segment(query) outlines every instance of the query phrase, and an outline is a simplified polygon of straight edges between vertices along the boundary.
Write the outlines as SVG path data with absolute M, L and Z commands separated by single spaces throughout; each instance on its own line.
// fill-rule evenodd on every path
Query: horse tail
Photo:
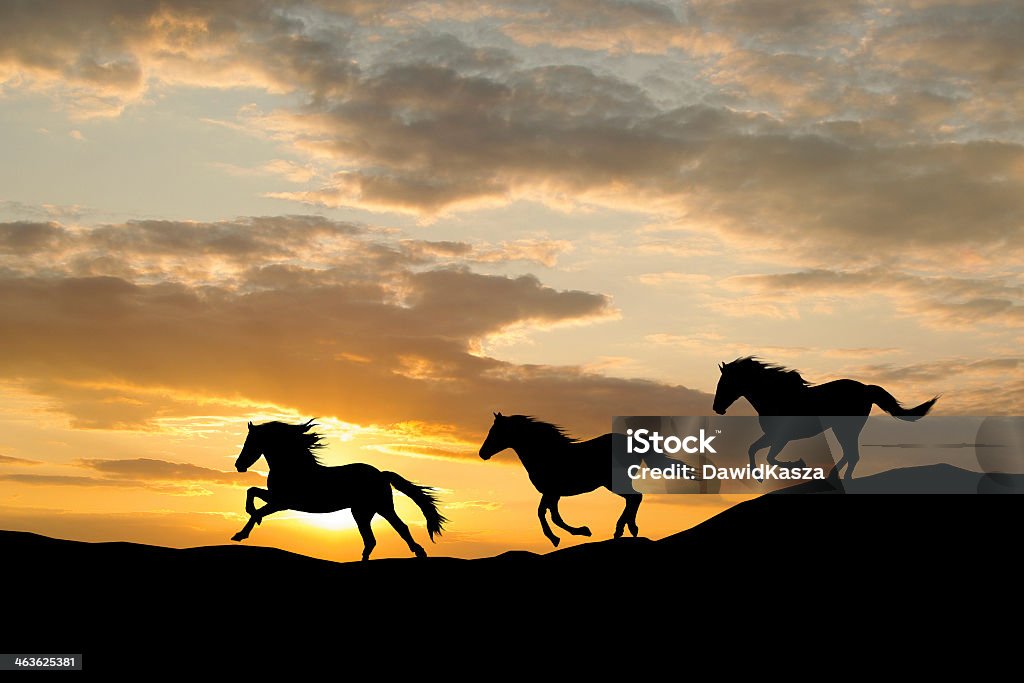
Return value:
M 880 386 L 868 385 L 866 389 L 871 402 L 898 419 L 914 421 L 926 415 L 939 397 L 937 396 L 913 408 L 905 408 L 889 393 Z
M 438 506 L 438 501 L 431 487 L 420 486 L 411 482 L 394 472 L 386 471 L 382 473 L 390 485 L 413 500 L 421 510 L 425 517 L 427 530 L 432 542 L 434 541 L 434 535 L 441 535 L 444 526 L 449 520 L 439 513 Z

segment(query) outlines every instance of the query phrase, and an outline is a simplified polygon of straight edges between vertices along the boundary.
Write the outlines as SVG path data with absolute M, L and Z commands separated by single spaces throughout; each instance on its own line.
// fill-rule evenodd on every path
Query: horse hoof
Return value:
M 414 553 L 417 558 L 419 558 L 423 559 L 428 557 L 427 554 L 423 548 L 419 548 L 414 550 Z
M 246 536 L 245 536 L 240 533 L 236 533 L 235 535 L 231 537 L 231 540 L 236 542 L 240 542 L 246 539 L 248 537 Z
M 550 539 L 554 547 L 558 547 L 560 540 L 558 537 L 553 537 Z
M 613 537 L 614 539 L 618 539 L 622 537 L 623 533 L 623 529 L 617 529 L 614 534 Z
M 633 526 L 629 529 L 631 534 L 634 538 L 638 536 L 638 527 Z
M 592 534 L 591 530 L 587 527 L 581 527 L 578 531 L 578 535 L 581 535 L 586 537 L 590 537 L 593 535 Z

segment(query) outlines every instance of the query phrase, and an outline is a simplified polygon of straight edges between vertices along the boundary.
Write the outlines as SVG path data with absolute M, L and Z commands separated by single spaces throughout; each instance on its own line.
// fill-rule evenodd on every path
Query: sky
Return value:
M 466 557 L 548 548 L 535 520 L 538 497 L 510 451 L 484 463 L 476 455 L 496 411 L 536 415 L 584 438 L 608 431 L 612 415 L 709 415 L 720 363 L 749 353 L 798 369 L 813 383 L 847 376 L 883 386 L 910 405 L 942 393 L 936 413 L 983 415 L 1024 413 L 1024 9 L 1018 2 L 808 0 L 467 2 L 190 0 L 13 0 L 0 8 L 0 526 L 83 540 L 124 540 L 178 546 L 222 544 L 243 524 L 244 488 L 264 483 L 265 469 L 238 475 L 232 467 L 249 421 L 318 419 L 327 463 L 367 462 L 437 488 L 452 526 L 433 553 Z M 256 529 L 249 541 L 334 559 L 356 559 L 360 543 L 348 512 L 322 516 L 282 513 Z M 656 538 L 684 529 L 738 500 L 711 496 L 648 496 L 638 516 L 642 533 Z M 563 501 L 563 517 L 609 536 L 621 501 L 606 491 Z M 395 534 L 379 526 L 377 557 L 408 554 Z M 400 496 L 399 511 L 423 538 L 422 517 Z

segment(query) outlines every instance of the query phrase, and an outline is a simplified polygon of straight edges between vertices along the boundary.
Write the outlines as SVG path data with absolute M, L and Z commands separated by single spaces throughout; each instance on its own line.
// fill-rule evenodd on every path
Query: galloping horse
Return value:
M 913 408 L 905 408 L 883 388 L 849 379 L 842 379 L 811 386 L 797 371 L 761 361 L 753 357 L 743 357 L 719 366 L 721 374 L 713 404 L 714 411 L 721 416 L 740 397 L 746 398 L 757 411 L 764 434 L 749 447 L 748 454 L 751 468 L 755 467 L 755 454 L 767 446 L 769 464 L 784 466 L 803 466 L 803 462 L 787 463 L 778 461 L 777 456 L 789 441 L 812 437 L 831 428 L 842 448 L 843 454 L 830 473 L 830 477 L 837 476 L 841 468 L 848 464 L 844 478 L 850 480 L 859 458 L 858 438 L 873 404 L 900 420 L 914 421 L 926 415 L 939 397 L 933 398 Z
M 371 519 L 378 514 L 390 523 L 417 557 L 426 557 L 425 549 L 414 541 L 407 526 L 396 514 L 392 497 L 392 486 L 412 499 L 423 512 L 431 541 L 441 533 L 446 519 L 440 514 L 431 488 L 415 485 L 394 472 L 382 472 L 367 464 L 359 463 L 330 467 L 321 464 L 314 451 L 322 446 L 319 435 L 310 431 L 314 426 L 312 421 L 295 425 L 275 421 L 255 426 L 249 421 L 247 437 L 235 464 L 238 472 L 244 472 L 263 455 L 266 459 L 269 469 L 266 489 L 251 487 L 247 491 L 246 511 L 251 516 L 243 528 L 231 538 L 236 542 L 247 538 L 255 525 L 272 513 L 288 509 L 313 513 L 328 513 L 350 508 L 364 543 L 362 559 L 367 561 L 376 543 L 371 527 Z M 254 498 L 266 501 L 266 506 L 255 508 Z
M 587 441 L 578 441 L 568 436 L 557 426 L 522 415 L 504 416 L 500 413 L 494 413 L 494 422 L 479 452 L 481 458 L 486 460 L 506 448 L 511 448 L 517 453 L 532 482 L 542 496 L 538 511 L 541 527 L 546 537 L 557 547 L 561 541 L 552 531 L 546 519 L 546 512 L 550 509 L 552 522 L 573 535 L 592 536 L 589 527 L 573 527 L 564 522 L 558 510 L 559 497 L 576 495 L 592 491 L 602 486 L 612 491 L 612 478 L 613 434 L 606 434 Z M 636 514 L 642 500 L 641 493 L 619 493 L 626 501 L 625 507 L 617 522 L 614 537 L 620 539 L 626 526 L 634 538 L 638 533 Z

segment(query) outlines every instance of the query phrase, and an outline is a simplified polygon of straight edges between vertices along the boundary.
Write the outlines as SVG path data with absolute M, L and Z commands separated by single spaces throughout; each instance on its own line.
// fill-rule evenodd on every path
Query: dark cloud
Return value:
M 318 216 L 287 216 L 283 217 L 258 217 L 212 223 L 173 221 L 132 221 L 124 224 L 98 227 L 87 232 L 83 241 L 90 247 L 105 251 L 138 255 L 156 254 L 164 256 L 184 255 L 191 256 L 216 255 L 239 259 L 250 259 L 255 256 L 282 259 L 294 256 L 304 247 L 357 234 L 361 231 L 357 226 L 330 221 Z
M 20 222 L 0 223 L 0 255 L 20 255 L 55 248 L 66 238 L 66 231 L 56 223 L 50 222 L 44 223 Z
M 265 114 L 248 107 L 241 123 L 325 161 L 328 181 L 313 189 L 270 191 L 273 196 L 329 206 L 353 206 L 427 214 L 530 197 L 558 204 L 564 197 L 684 216 L 747 243 L 753 237 L 782 252 L 819 264 L 830 254 L 854 262 L 898 246 L 938 250 L 966 245 L 999 254 L 1020 247 L 1024 213 L 1024 159 L 1018 127 L 1023 13 L 1015 3 L 868 3 L 855 0 L 692 2 L 679 6 L 650 1 L 461 3 L 428 7 L 406 2 L 230 2 L 211 4 L 116 0 L 93 3 L 54 1 L 0 7 L 0 58 L 10 69 L 46 72 L 68 83 L 96 84 L 95 99 L 127 97 L 154 83 L 187 83 L 226 87 L 242 83 L 299 94 L 297 106 Z M 569 47 L 574 37 L 603 52 L 677 49 L 687 54 L 684 98 L 667 98 L 632 73 L 562 52 L 537 67 L 509 45 L 493 45 L 494 29 L 525 43 Z M 197 253 L 241 253 L 260 246 L 243 234 L 203 230 Z M 160 241 L 159 223 L 129 233 Z M 82 85 L 66 96 L 82 99 Z M 82 274 L 99 274 L 85 263 Z
M 779 40 L 783 39 L 796 40 L 820 37 L 820 31 L 834 32 L 849 22 L 857 20 L 873 7 L 873 3 L 862 0 L 807 0 L 795 3 L 784 0 L 691 0 L 688 4 L 692 20 L 705 24 L 711 29 L 735 31 L 754 38 Z
M 603 414 L 701 411 L 709 398 L 699 392 L 652 382 L 607 378 L 572 367 L 521 366 L 478 355 L 479 342 L 516 326 L 541 326 L 596 321 L 616 314 L 609 299 L 600 293 L 552 289 L 535 277 L 475 273 L 464 265 L 438 264 L 431 254 L 475 253 L 458 243 L 388 243 L 343 229 L 344 246 L 326 257 L 335 265 L 322 268 L 276 263 L 240 270 L 223 281 L 132 281 L 119 276 L 76 277 L 73 273 L 0 277 L 0 375 L 21 378 L 32 390 L 55 399 L 56 405 L 82 427 L 146 427 L 156 418 L 188 414 L 193 396 L 222 397 L 227 403 L 233 395 L 292 408 L 305 415 L 335 415 L 358 424 L 390 424 L 410 420 L 455 425 L 460 434 L 476 433 L 492 409 L 539 414 L 596 430 L 605 429 Z M 155 236 L 145 223 L 118 227 L 116 233 L 140 232 L 120 240 L 126 253 L 156 253 L 164 244 L 169 255 L 208 239 L 187 223 L 180 239 L 165 240 L 170 228 L 163 223 Z M 310 228 L 304 219 L 285 241 L 294 246 Z M 132 466 L 149 469 L 173 466 L 135 460 Z M 226 224 L 206 226 L 216 240 Z M 249 229 L 251 220 L 227 223 Z M 129 467 L 122 463 L 102 467 Z

